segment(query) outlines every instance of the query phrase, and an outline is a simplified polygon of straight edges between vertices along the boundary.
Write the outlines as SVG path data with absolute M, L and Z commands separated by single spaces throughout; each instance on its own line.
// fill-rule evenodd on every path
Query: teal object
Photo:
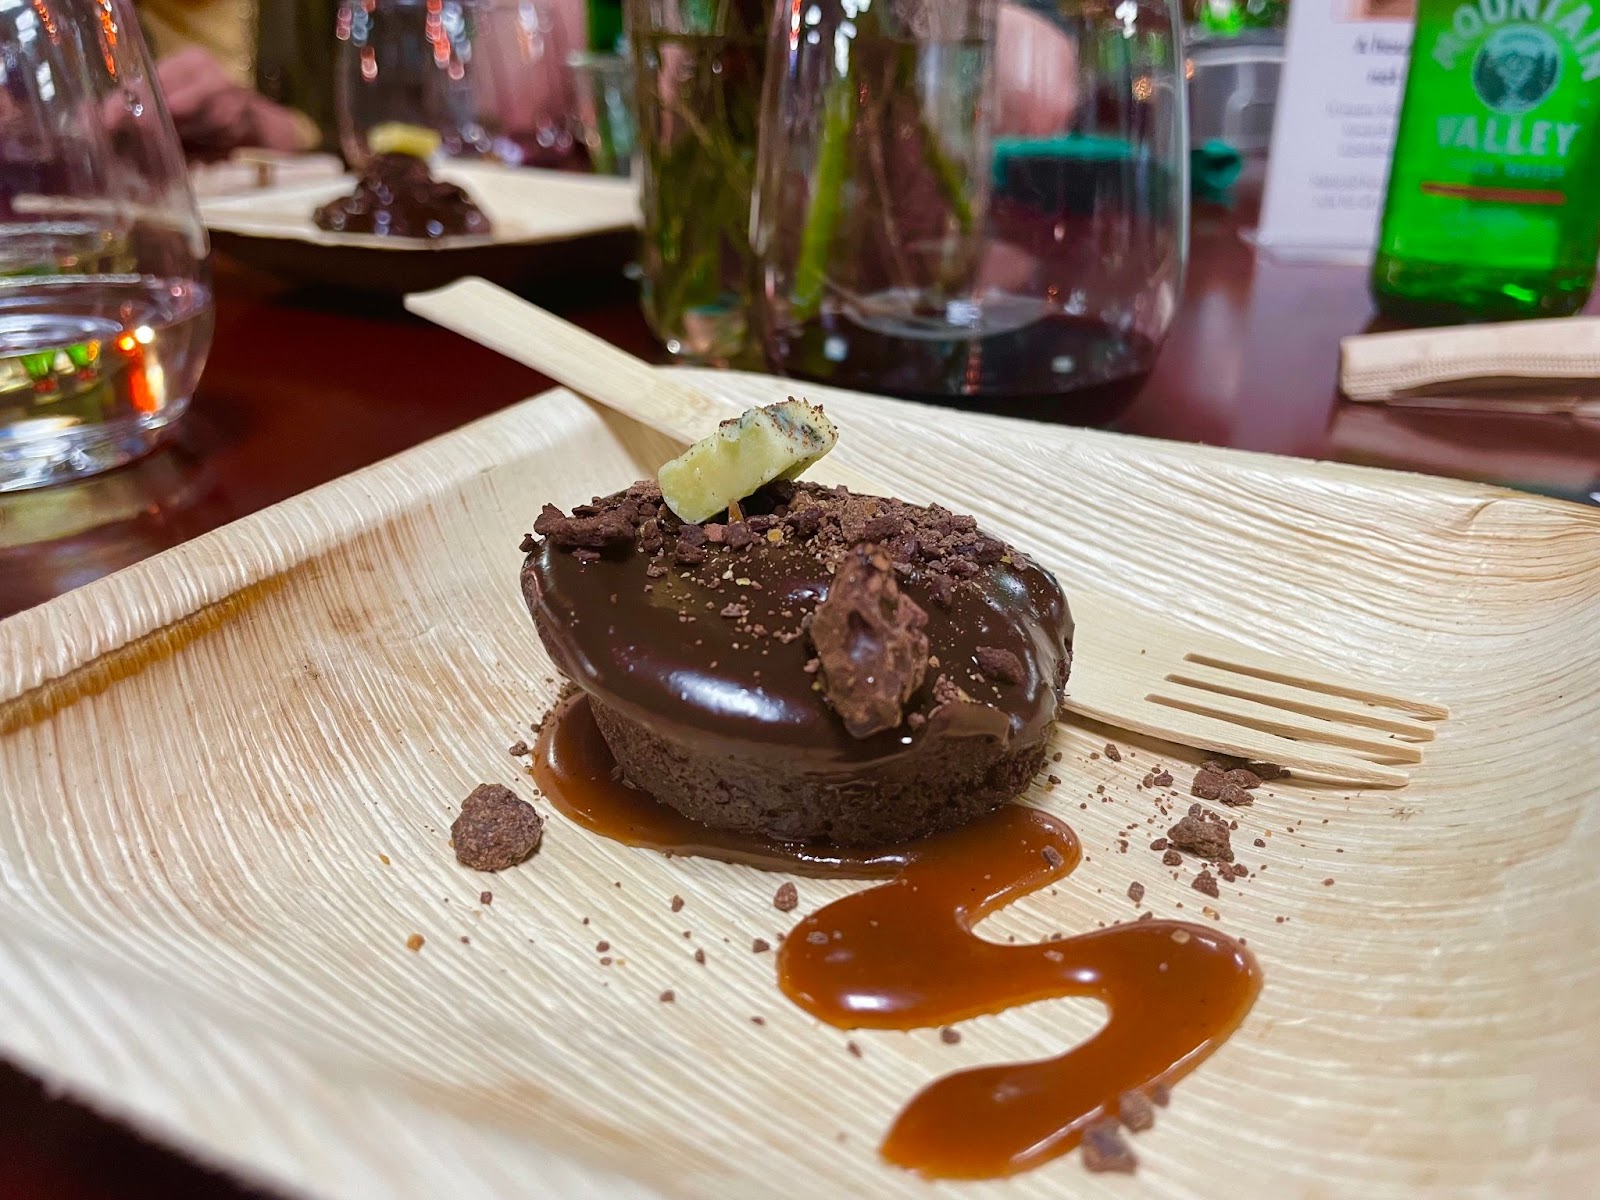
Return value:
M 1017 194 L 1026 190 L 1044 174 L 1067 165 L 1083 165 L 1085 178 L 1091 178 L 1096 170 L 1136 161 L 1137 151 L 1126 139 L 1113 137 L 1073 134 L 1043 138 L 1004 137 L 995 140 L 991 182 L 998 195 Z M 1222 140 L 1213 139 L 1191 150 L 1191 190 L 1196 199 L 1214 203 L 1228 203 L 1230 191 L 1243 169 L 1243 158 L 1237 150 Z
M 1191 149 L 1191 192 L 1196 199 L 1219 204 L 1231 203 L 1231 190 L 1243 169 L 1243 159 L 1240 153 L 1227 143 L 1218 139 L 1213 139 Z

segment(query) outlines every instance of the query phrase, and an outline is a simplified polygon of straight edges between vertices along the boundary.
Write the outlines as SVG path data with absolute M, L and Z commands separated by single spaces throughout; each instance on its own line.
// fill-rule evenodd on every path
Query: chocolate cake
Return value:
M 793 840 L 859 846 L 892 844 L 958 826 L 1016 796 L 1040 767 L 1070 664 L 1071 617 L 1056 580 L 1015 549 L 982 532 L 968 515 L 779 479 L 719 516 L 698 524 L 680 521 L 651 480 L 565 513 L 547 505 L 524 544 L 523 591 L 540 636 L 557 664 L 589 696 L 595 717 L 627 781 L 705 825 Z
M 482 236 L 492 231 L 488 218 L 461 187 L 432 177 L 426 160 L 401 152 L 374 155 L 360 176 L 354 192 L 317 207 L 312 218 L 319 228 L 332 232 L 373 234 L 403 238 L 428 239 L 469 234 Z

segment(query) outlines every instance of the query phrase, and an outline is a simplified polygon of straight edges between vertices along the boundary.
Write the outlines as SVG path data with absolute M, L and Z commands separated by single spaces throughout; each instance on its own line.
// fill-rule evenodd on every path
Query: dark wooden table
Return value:
M 549 381 L 437 328 L 407 318 L 393 303 L 294 289 L 229 263 L 218 263 L 217 330 L 208 368 L 189 416 L 169 446 L 137 465 L 82 484 L 0 499 L 0 617 L 9 615 L 549 387 Z M 1280 265 L 1259 258 L 1242 235 L 1255 213 L 1248 200 L 1238 209 L 1203 208 L 1196 212 L 1192 265 L 1185 302 L 1155 372 L 1115 425 L 1129 432 L 1295 455 L 1332 458 L 1533 487 L 1575 497 L 1600 488 L 1600 423 L 1563 416 L 1466 415 L 1343 404 L 1336 397 L 1337 341 L 1372 319 L 1362 270 Z M 9 1200 L 234 1200 L 251 1194 L 67 1100 L 52 1098 L 28 1075 L 0 1066 L 0 1195 Z M 659 357 L 640 316 L 634 290 L 621 279 L 534 297 L 626 349 Z

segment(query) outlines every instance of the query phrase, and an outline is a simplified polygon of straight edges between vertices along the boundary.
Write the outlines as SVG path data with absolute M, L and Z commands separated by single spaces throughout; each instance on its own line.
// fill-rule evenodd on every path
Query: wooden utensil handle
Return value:
M 707 435 L 720 421 L 740 414 L 740 406 L 710 396 L 557 316 L 479 277 L 467 277 L 433 291 L 406 296 L 405 308 L 530 367 L 574 391 L 680 441 L 692 442 Z

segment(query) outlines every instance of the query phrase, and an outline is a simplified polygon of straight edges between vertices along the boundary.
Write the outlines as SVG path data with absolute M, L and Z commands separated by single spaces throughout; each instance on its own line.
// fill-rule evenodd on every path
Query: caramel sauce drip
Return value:
M 537 785 L 558 811 L 585 829 L 621 843 L 673 855 L 697 857 L 817 877 L 874 879 L 891 877 L 910 860 L 904 848 L 869 853 L 829 846 L 800 844 L 712 829 L 687 818 L 644 792 L 614 778 L 615 761 L 595 721 L 587 697 L 580 694 L 560 702 L 545 722 L 535 744 L 533 772 Z
M 1106 1006 L 1110 1020 L 1088 1040 L 1051 1059 L 962 1070 L 928 1084 L 901 1112 L 880 1148 L 886 1160 L 933 1178 L 990 1178 L 1021 1172 L 1073 1149 L 1092 1121 L 1117 1115 L 1124 1094 L 1169 1085 L 1191 1072 L 1239 1026 L 1260 988 L 1260 974 L 1252 956 L 1233 938 L 1199 925 L 1163 920 L 1134 921 L 1063 940 L 1030 945 L 994 944 L 974 934 L 973 926 L 1002 907 L 1071 873 L 1082 857 L 1079 842 L 1070 827 L 1038 809 L 1008 804 L 975 824 L 890 853 L 865 857 L 723 833 L 699 826 L 613 777 L 611 757 L 582 696 L 559 705 L 539 734 L 533 774 L 551 804 L 584 828 L 630 845 L 811 874 L 894 878 L 835 902 L 801 921 L 782 942 L 777 975 L 784 993 L 814 1017 L 841 1028 L 913 1029 L 935 1027 L 1045 999 L 1090 996 Z

